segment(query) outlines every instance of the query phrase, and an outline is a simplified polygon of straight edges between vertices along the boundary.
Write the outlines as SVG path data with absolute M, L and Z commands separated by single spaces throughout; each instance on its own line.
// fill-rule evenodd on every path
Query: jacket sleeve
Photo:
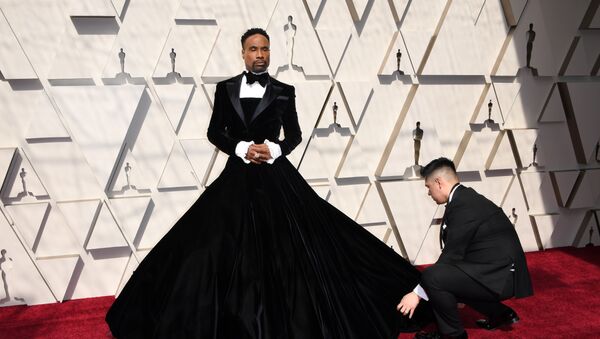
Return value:
M 219 83 L 216 88 L 213 110 L 207 133 L 208 140 L 222 151 L 229 155 L 234 155 L 236 146 L 240 140 L 235 139 L 230 136 L 227 130 L 230 122 L 226 116 L 225 107 L 225 100 L 227 100 L 227 95 L 224 83 Z
M 292 85 L 291 91 L 288 102 L 288 106 L 282 118 L 282 124 L 285 136 L 284 140 L 280 140 L 274 141 L 279 145 L 281 149 L 282 155 L 287 155 L 300 143 L 302 139 L 301 130 L 299 125 L 295 102 L 295 90 Z

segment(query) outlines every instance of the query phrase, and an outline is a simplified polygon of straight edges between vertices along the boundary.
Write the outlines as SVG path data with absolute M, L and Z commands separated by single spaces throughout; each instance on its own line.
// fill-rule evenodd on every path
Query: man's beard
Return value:
M 267 63 L 263 63 L 265 64 L 259 65 L 253 64 L 252 67 L 251 71 L 255 73 L 260 73 L 265 72 L 268 68 L 269 64 Z

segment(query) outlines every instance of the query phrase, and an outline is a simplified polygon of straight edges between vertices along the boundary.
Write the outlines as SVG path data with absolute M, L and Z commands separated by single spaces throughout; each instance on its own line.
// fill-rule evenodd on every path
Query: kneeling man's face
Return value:
M 428 190 L 428 194 L 438 205 L 443 204 L 447 202 L 447 197 L 443 194 L 442 190 L 441 177 L 428 177 L 425 181 L 425 185 Z

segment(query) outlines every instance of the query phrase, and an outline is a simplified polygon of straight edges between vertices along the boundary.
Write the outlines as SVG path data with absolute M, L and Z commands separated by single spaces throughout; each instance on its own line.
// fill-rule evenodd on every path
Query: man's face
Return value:
M 428 177 L 425 181 L 425 185 L 428 190 L 428 194 L 438 205 L 443 204 L 447 202 L 447 198 L 442 190 L 442 182 L 440 177 Z
M 247 70 L 256 73 L 260 73 L 266 71 L 270 62 L 270 44 L 266 37 L 260 34 L 254 34 L 246 39 L 243 46 L 242 55 Z

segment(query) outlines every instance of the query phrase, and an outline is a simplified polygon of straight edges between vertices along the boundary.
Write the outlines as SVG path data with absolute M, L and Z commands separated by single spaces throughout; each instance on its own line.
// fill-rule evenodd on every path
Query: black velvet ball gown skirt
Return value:
M 278 158 L 274 164 L 246 165 L 238 157 L 230 157 L 224 170 L 166 235 L 161 239 L 140 264 L 108 312 L 106 320 L 116 338 L 186 338 L 319 339 L 355 339 L 396 338 L 401 331 L 414 331 L 430 317 L 429 304 L 422 302 L 411 320 L 399 314 L 395 308 L 402 296 L 412 290 L 419 280 L 419 272 L 409 263 L 359 225 L 317 195 L 285 157 Z

